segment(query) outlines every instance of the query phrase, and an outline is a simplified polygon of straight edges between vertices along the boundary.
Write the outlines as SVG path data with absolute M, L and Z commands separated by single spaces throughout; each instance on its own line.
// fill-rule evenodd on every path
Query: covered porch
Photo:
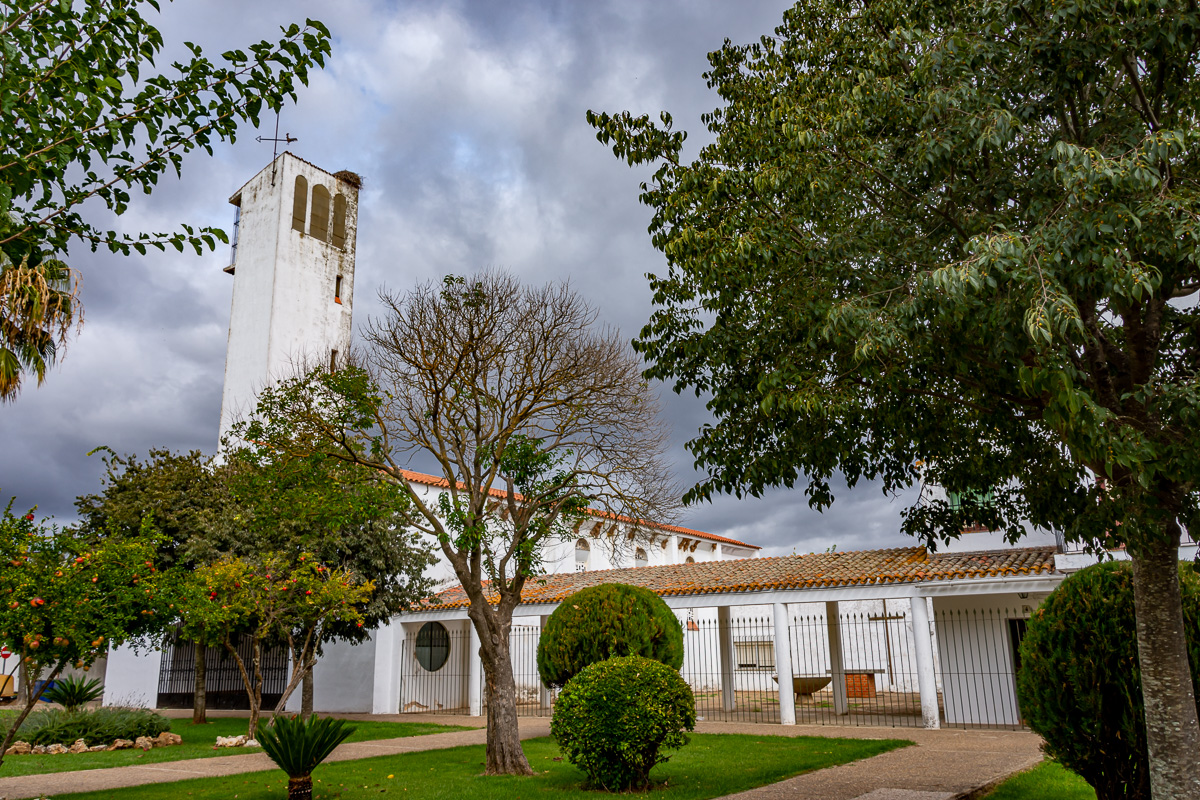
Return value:
M 512 631 L 513 665 L 517 680 L 519 713 L 549 717 L 556 693 L 540 684 L 536 668 L 536 644 L 545 621 L 561 601 L 582 587 L 613 581 L 644 586 L 658 593 L 678 615 L 684 633 L 685 659 L 681 672 L 695 692 L 698 717 L 706 721 L 906 727 L 1019 728 L 1022 723 L 1015 690 L 1019 640 L 1030 612 L 1065 576 L 1054 568 L 1054 548 L 1031 548 L 931 555 L 923 548 L 897 549 L 651 567 L 549 576 L 527 588 Z M 482 664 L 461 591 L 451 588 L 420 610 L 397 618 L 377 636 L 377 665 L 385 652 L 391 652 L 392 680 L 376 674 L 376 713 L 484 713 Z

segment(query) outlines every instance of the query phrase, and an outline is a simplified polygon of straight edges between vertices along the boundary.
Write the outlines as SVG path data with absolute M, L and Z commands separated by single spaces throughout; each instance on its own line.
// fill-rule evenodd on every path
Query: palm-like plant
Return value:
M 306 721 L 295 717 L 276 717 L 271 728 L 260 723 L 257 730 L 257 739 L 265 752 L 289 776 L 288 789 L 288 800 L 310 800 L 312 796 L 312 784 L 311 773 L 335 748 L 354 732 L 355 728 L 348 726 L 344 720 L 326 717 L 322 719 L 313 714 Z
M 68 712 L 73 712 L 88 702 L 99 699 L 103 696 L 104 687 L 98 679 L 86 680 L 77 677 L 71 676 L 54 681 L 53 685 L 43 693 L 42 698 L 49 702 L 61 704 Z
M 35 375 L 40 386 L 72 326 L 82 322 L 78 299 L 78 283 L 71 269 L 62 261 L 47 259 L 32 265 L 27 256 L 18 264 L 13 262 L 6 253 L 0 251 L 0 401 L 13 400 L 19 391 L 23 372 L 29 372 Z

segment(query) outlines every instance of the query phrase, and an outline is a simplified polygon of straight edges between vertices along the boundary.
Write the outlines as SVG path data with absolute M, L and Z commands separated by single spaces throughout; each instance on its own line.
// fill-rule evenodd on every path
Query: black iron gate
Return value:
M 160 708 L 189 708 L 193 705 L 195 684 L 196 646 L 193 642 L 167 642 L 162 649 L 156 706 Z M 233 656 L 224 647 L 208 647 L 206 651 L 206 707 L 212 709 L 249 710 L 249 698 L 241 673 Z M 268 709 L 278 703 L 286 686 L 289 675 L 289 658 L 285 647 L 275 647 L 263 650 L 261 668 L 263 676 L 262 705 Z M 251 642 L 245 639 L 238 644 L 238 652 L 249 670 Z

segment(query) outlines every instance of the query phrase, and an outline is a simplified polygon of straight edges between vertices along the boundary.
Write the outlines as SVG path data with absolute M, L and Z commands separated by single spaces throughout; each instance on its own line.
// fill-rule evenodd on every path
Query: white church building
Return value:
M 612 547 L 628 533 L 622 521 L 598 516 L 580 526 L 571 539 L 546 548 L 543 578 L 529 581 L 514 626 L 514 659 L 521 713 L 548 715 L 555 693 L 538 682 L 533 654 L 546 617 L 576 589 L 606 581 L 643 585 L 664 597 L 680 618 L 687 652 L 682 672 L 693 687 L 701 717 L 782 723 L 823 722 L 876 725 L 1020 725 L 1014 682 L 1025 619 L 1063 577 L 1055 547 L 987 548 L 977 552 L 929 553 L 923 547 L 759 558 L 754 544 L 676 526 L 650 526 L 650 536 L 631 547 Z M 229 198 L 237 213 L 232 259 L 226 270 L 234 281 L 219 433 L 223 437 L 266 385 L 303 367 L 336 363 L 351 343 L 359 178 L 352 172 L 330 173 L 285 151 Z M 447 566 L 440 565 L 441 591 L 420 608 L 394 618 L 361 645 L 330 644 L 314 670 L 314 706 L 323 712 L 483 714 L 482 674 L 474 630 L 467 620 L 462 593 Z M 192 666 L 186 649 L 167 645 L 160 651 L 113 650 L 107 665 L 105 703 L 141 701 L 148 705 L 190 706 Z M 238 702 L 240 678 L 222 683 L 220 663 L 209 661 L 208 690 L 214 707 Z M 431 496 L 447 488 L 442 478 L 411 472 L 405 478 Z M 266 665 L 268 687 L 286 682 L 289 667 L 285 653 Z M 298 709 L 299 691 L 289 701 Z

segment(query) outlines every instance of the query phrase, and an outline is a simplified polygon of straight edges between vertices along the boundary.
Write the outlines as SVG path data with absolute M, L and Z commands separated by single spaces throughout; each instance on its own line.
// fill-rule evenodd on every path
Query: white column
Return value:
M 736 707 L 734 664 L 734 650 L 730 608 L 726 606 L 721 606 L 717 608 L 719 652 L 722 694 L 722 706 L 724 711 L 733 711 Z
M 397 629 L 390 621 L 380 626 L 374 633 L 372 637 L 375 648 L 373 693 L 372 694 L 372 714 L 398 714 L 400 701 L 398 684 L 399 678 L 398 667 L 400 663 L 397 645 Z
M 774 627 L 774 642 L 775 662 L 777 671 L 780 712 L 780 725 L 796 725 L 796 720 L 793 689 L 789 622 L 786 603 L 773 603 Z
M 551 692 L 547 686 L 541 682 L 539 674 L 539 696 L 541 708 L 550 708 L 552 704 Z M 540 618 L 540 629 L 544 634 L 548 619 L 548 615 L 542 615 Z M 536 655 L 535 657 L 535 667 L 536 665 Z
M 940 728 L 940 723 L 933 651 L 926 598 L 915 591 L 911 598 L 911 615 L 914 639 L 914 653 L 916 660 L 923 724 L 925 728 L 934 729 Z
M 840 628 L 839 602 L 826 602 L 826 611 L 828 646 L 829 650 L 834 712 L 837 715 L 848 715 L 848 703 Z
M 470 716 L 481 716 L 483 704 L 482 699 L 482 662 L 479 654 L 480 648 L 480 640 L 473 622 L 468 619 L 467 626 L 469 633 L 468 651 L 467 655 L 468 665 L 468 703 Z

